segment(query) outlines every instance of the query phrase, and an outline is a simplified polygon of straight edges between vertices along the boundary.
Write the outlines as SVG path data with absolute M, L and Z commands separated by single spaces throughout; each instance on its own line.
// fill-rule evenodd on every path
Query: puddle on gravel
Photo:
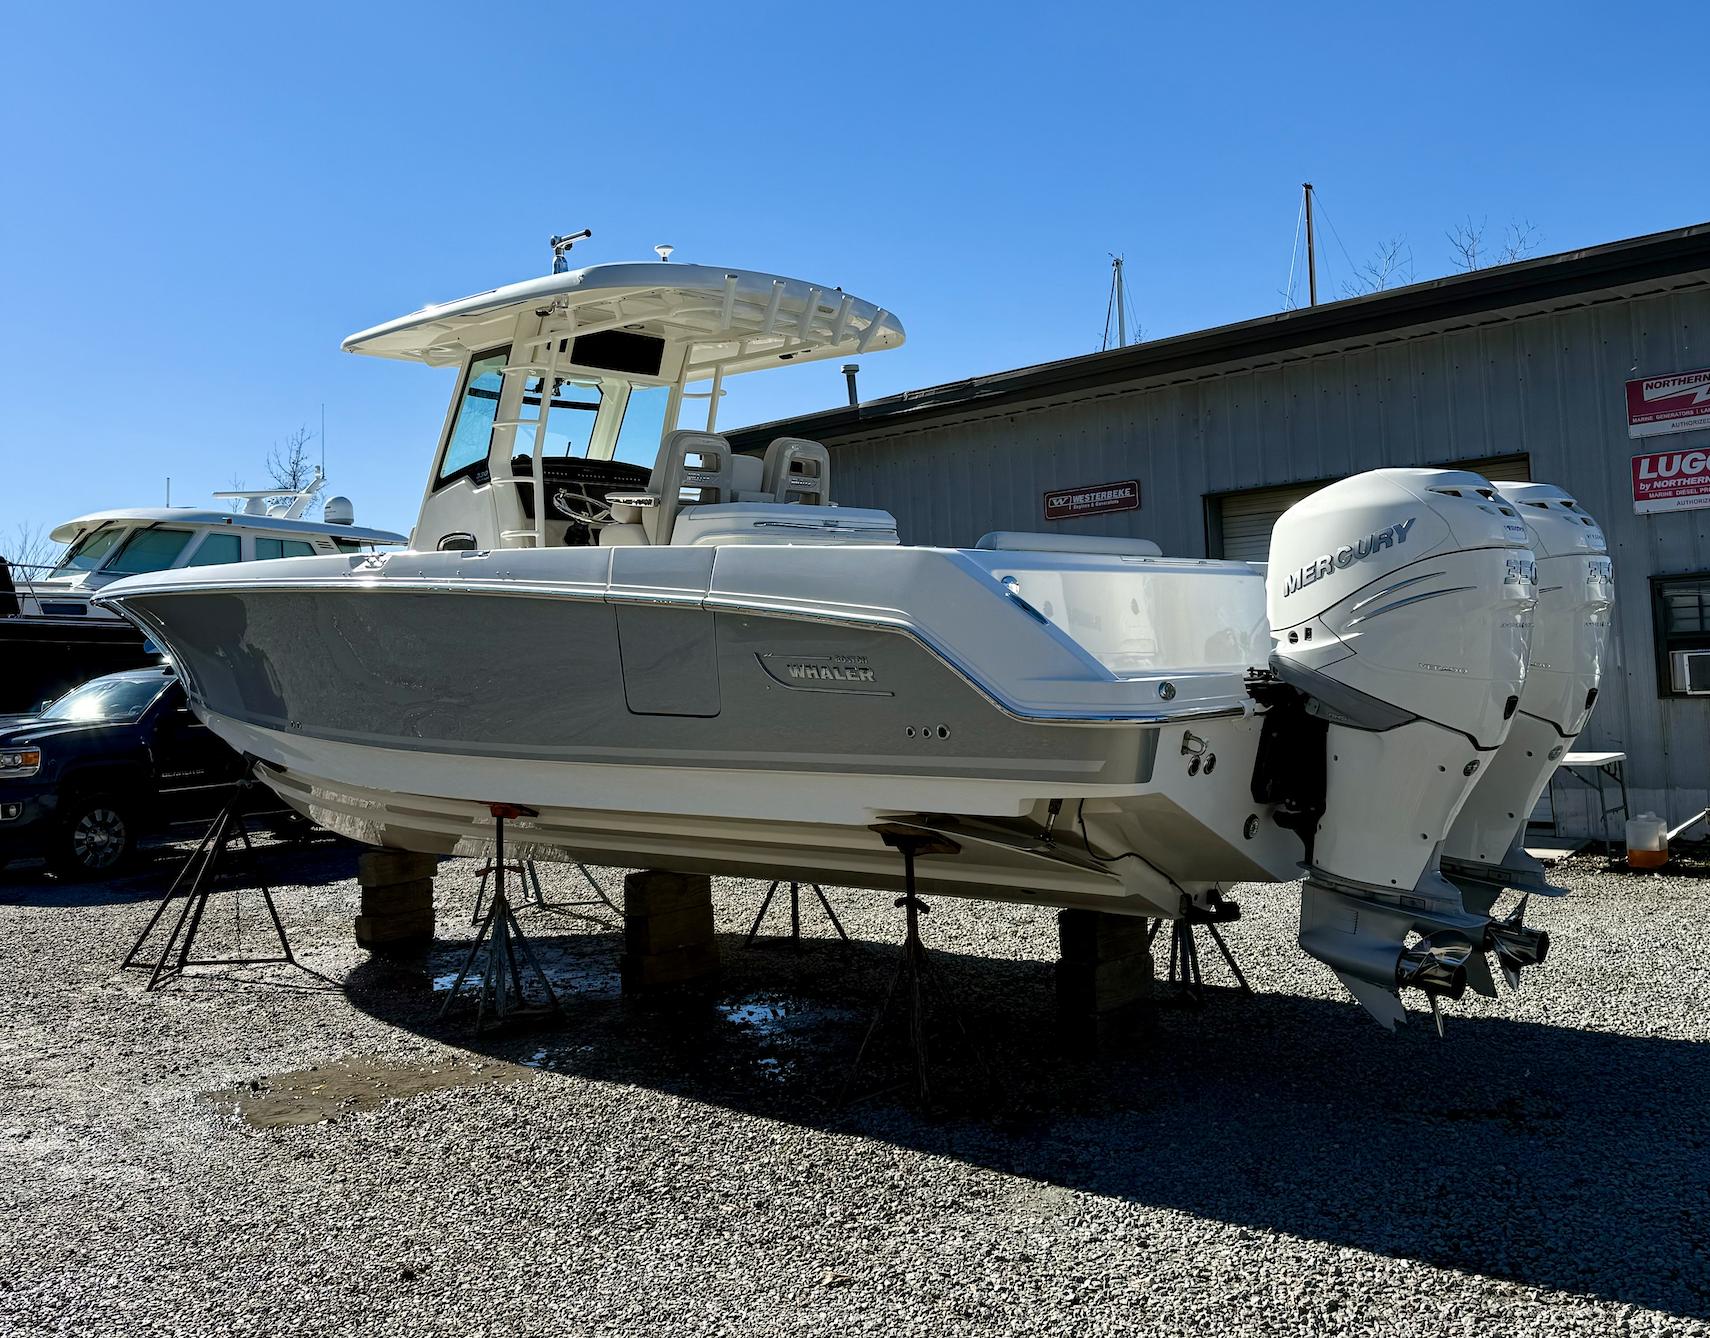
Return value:
M 751 1000 L 719 1005 L 717 1010 L 727 1021 L 750 1028 L 761 1036 L 775 1036 L 781 1034 L 794 1013 L 799 1015 L 802 1010 L 798 1004 L 794 1007 L 782 1000 Z
M 798 1055 L 805 1046 L 823 1042 L 828 1025 L 834 1028 L 848 1024 L 856 1015 L 848 1008 L 808 1002 L 798 998 L 774 995 L 750 995 L 717 1005 L 717 1013 L 749 1039 L 759 1042 L 759 1052 L 751 1061 L 758 1076 L 771 1082 L 787 1083 L 799 1070 Z
M 804 999 L 774 994 L 751 994 L 717 1005 L 717 1012 L 728 1022 L 747 1029 L 753 1034 L 766 1039 L 793 1037 L 826 1024 L 846 1021 L 856 1016 L 853 1010 L 846 1007 L 808 1001 Z
M 615 966 L 605 963 L 582 963 L 551 960 L 543 964 L 550 983 L 563 1001 L 574 998 L 617 998 L 621 992 L 621 977 Z M 448 992 L 457 980 L 458 970 L 454 964 L 450 969 L 435 972 L 428 979 L 434 993 Z M 473 969 L 463 980 L 460 992 L 471 995 L 479 989 L 483 973 Z M 523 971 L 525 987 L 532 991 L 539 991 L 532 971 Z
M 368 1057 L 351 1057 L 308 1069 L 256 1078 L 236 1090 L 227 1088 L 201 1093 L 200 1098 L 227 1109 L 255 1128 L 284 1128 L 318 1123 L 431 1091 L 508 1084 L 532 1077 L 535 1069 L 497 1059 L 408 1063 Z

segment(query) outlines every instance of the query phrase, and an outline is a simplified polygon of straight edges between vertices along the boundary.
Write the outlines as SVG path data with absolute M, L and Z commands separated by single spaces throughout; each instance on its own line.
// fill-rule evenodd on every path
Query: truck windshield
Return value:
M 172 681 L 163 675 L 142 678 L 120 677 L 96 679 L 79 686 L 55 701 L 43 713 L 43 719 L 86 721 L 100 720 L 128 721 L 137 719 Z

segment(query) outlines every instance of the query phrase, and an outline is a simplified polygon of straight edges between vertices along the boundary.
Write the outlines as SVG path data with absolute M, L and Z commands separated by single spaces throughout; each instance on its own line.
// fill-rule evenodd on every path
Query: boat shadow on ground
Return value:
M 841 1106 L 835 1100 L 896 962 L 894 944 L 808 940 L 799 954 L 780 944 L 745 949 L 741 935 L 723 935 L 721 980 L 713 993 L 668 1004 L 626 1002 L 618 986 L 620 936 L 542 917 L 527 926 L 565 1008 L 558 1025 L 473 1036 L 471 1008 L 436 1017 L 467 945 L 446 942 L 412 965 L 373 960 L 352 971 L 345 988 L 355 1005 L 393 1024 L 546 1071 L 630 1084 L 813 1128 L 849 1133 L 1063 1187 L 1470 1272 L 1694 1316 L 1710 1316 L 1710 1137 L 1697 1117 L 1710 1107 L 1710 1046 L 1505 1020 L 1456 1018 L 1447 1044 L 1420 1022 L 1391 1036 L 1347 1002 L 1213 989 L 1203 1010 L 1159 1009 L 1150 1033 L 1090 1055 L 1057 1021 L 1050 964 L 934 952 L 969 1032 L 1003 1089 L 996 1097 L 954 1029 L 935 1030 L 942 1101 L 936 1113 L 919 1113 L 900 1094 Z M 891 1027 L 853 1090 L 907 1075 L 903 1028 Z
M 166 893 L 196 846 L 193 840 L 152 843 L 139 849 L 131 866 L 121 875 L 104 881 L 79 881 L 52 874 L 42 861 L 18 864 L 0 871 L 0 904 L 34 907 L 80 907 L 127 904 L 158 898 Z M 329 886 L 352 878 L 359 847 L 337 839 L 319 838 L 303 843 L 259 837 L 252 853 L 233 847 L 224 866 L 230 877 L 220 885 L 252 887 L 271 877 L 274 887 Z

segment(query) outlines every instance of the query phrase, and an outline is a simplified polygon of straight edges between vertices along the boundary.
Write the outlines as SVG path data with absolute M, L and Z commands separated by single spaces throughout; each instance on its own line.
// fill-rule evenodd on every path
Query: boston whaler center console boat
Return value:
M 244 502 L 241 512 L 180 507 L 118 509 L 86 515 L 57 526 L 50 536 L 64 551 L 51 567 L 28 569 L 0 562 L 0 651 L 7 672 L 0 674 L 0 710 L 26 710 L 97 675 L 150 664 L 158 654 L 129 622 L 92 602 L 92 596 L 106 585 L 129 575 L 188 567 L 214 567 L 240 562 L 335 553 L 360 553 L 407 543 L 402 534 L 356 527 L 350 500 L 339 496 L 328 498 L 320 520 L 304 516 L 324 486 L 319 469 L 303 488 L 214 493 L 214 497 Z
M 1457 997 L 1465 986 L 1544 958 L 1544 935 L 1492 909 L 1501 888 L 1537 881 L 1513 859 L 1514 833 L 1596 692 L 1610 575 L 1594 525 L 1558 491 L 1507 499 L 1478 475 L 1448 470 L 1381 470 L 1330 485 L 1278 521 L 1269 565 L 1163 557 L 1151 543 L 1060 534 L 990 534 L 970 551 L 903 546 L 888 513 L 836 505 L 834 458 L 817 442 L 779 438 L 758 459 L 734 454 L 715 426 L 722 379 L 739 372 L 899 346 L 904 332 L 890 313 L 833 288 L 759 273 L 641 262 L 558 273 L 418 312 L 350 337 L 347 350 L 459 369 L 410 551 L 137 575 L 99 595 L 170 649 L 198 710 L 290 803 L 326 826 L 371 843 L 436 853 L 485 853 L 493 801 L 529 807 L 514 836 L 537 857 L 896 888 L 903 872 L 875 823 L 946 837 L 959 852 L 920 861 L 924 891 L 1180 919 L 1236 881 L 1306 879 L 1300 939 L 1384 1022 L 1402 1017 L 1401 988 Z M 704 428 L 678 426 L 691 386 L 710 383 Z M 1552 648 L 1547 688 L 1532 695 L 1528 641 Z M 1537 603 L 1540 557 L 1568 592 Z

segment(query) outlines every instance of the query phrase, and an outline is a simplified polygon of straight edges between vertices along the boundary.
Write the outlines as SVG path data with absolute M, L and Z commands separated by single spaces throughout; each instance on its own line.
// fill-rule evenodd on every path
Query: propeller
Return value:
M 1548 932 L 1524 926 L 1524 918 L 1531 894 L 1523 894 L 1513 910 L 1503 920 L 1490 922 L 1487 935 L 1504 978 L 1511 989 L 1519 990 L 1522 967 L 1541 964 L 1546 958 L 1549 946 Z
M 1473 943 L 1457 931 L 1444 930 L 1425 937 L 1401 954 L 1397 967 L 1396 978 L 1398 986 L 1413 986 L 1427 994 L 1438 1036 L 1444 1036 L 1445 1026 L 1439 1002 L 1441 995 L 1457 1000 L 1464 994 L 1467 984 L 1466 964 L 1475 949 Z

